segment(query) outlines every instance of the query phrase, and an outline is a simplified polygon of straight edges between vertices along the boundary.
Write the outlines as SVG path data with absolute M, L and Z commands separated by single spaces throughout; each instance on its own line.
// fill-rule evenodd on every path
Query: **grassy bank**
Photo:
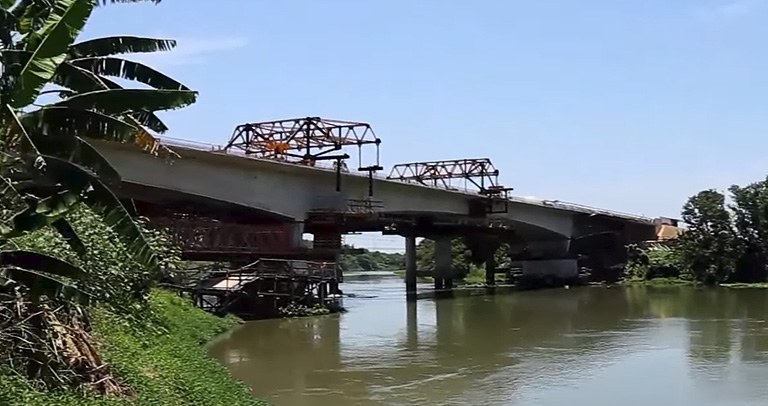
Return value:
M 651 279 L 628 279 L 621 282 L 624 285 L 635 285 L 658 286 L 700 286 L 695 282 L 690 280 L 675 278 L 655 278 Z M 756 283 L 723 283 L 716 286 L 727 288 L 732 288 L 736 289 L 740 288 L 745 289 L 768 289 L 768 283 L 762 282 Z
M 681 279 L 677 278 L 657 278 L 649 279 L 634 278 L 630 279 L 626 279 L 620 282 L 623 285 L 634 285 L 657 286 L 669 286 L 673 285 L 678 286 L 691 286 L 695 284 L 694 281 Z
M 224 368 L 206 354 L 202 345 L 239 322 L 234 318 L 220 318 L 206 313 L 171 292 L 155 290 L 151 296 L 152 321 L 130 322 L 123 317 L 99 308 L 93 309 L 93 334 L 102 350 L 106 360 L 114 369 L 116 377 L 135 392 L 128 398 L 110 398 L 96 397 L 85 393 L 69 392 L 52 393 L 40 391 L 21 378 L 0 370 L 0 405 L 59 405 L 63 406 L 120 405 L 257 405 L 266 404 L 256 399 L 244 385 L 234 380 Z

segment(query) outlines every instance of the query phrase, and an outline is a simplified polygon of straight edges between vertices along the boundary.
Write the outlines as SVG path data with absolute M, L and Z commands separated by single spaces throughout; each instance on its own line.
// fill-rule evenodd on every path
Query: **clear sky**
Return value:
M 371 0 L 235 1 L 165 0 L 159 5 L 117 5 L 98 9 L 82 38 L 126 34 L 166 37 L 180 41 L 175 52 L 139 57 L 200 92 L 198 104 L 166 115 L 170 136 L 224 144 L 238 123 L 311 116 L 370 122 L 382 141 L 382 159 L 386 169 L 399 162 L 489 156 L 501 171 L 501 180 L 519 195 L 563 200 L 651 216 L 676 216 L 687 197 L 702 189 L 758 180 L 768 174 L 768 0 L 477 0 Z

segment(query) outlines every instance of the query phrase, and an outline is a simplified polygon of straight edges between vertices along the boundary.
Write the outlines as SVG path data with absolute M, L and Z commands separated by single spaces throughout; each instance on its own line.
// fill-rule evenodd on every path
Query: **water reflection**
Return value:
M 358 405 L 540 404 L 544 405 L 601 404 L 647 405 L 650 401 L 703 405 L 768 404 L 768 326 L 766 322 L 768 292 L 756 290 L 699 290 L 688 288 L 586 288 L 523 292 L 502 296 L 478 296 L 406 304 L 400 281 L 386 280 L 347 285 L 345 291 L 377 296 L 373 298 L 347 300 L 348 314 L 316 318 L 262 321 L 246 324 L 212 346 L 210 351 L 258 394 L 279 405 Z

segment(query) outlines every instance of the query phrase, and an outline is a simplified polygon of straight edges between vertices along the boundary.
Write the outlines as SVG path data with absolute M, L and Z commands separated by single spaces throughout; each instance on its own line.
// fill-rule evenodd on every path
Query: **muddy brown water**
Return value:
M 406 303 L 402 281 L 386 278 L 344 283 L 344 291 L 366 297 L 345 299 L 346 314 L 309 318 L 250 322 L 232 331 L 213 344 L 208 350 L 238 378 L 251 387 L 256 395 L 278 405 L 624 405 L 768 405 L 768 290 L 746 289 L 696 289 L 688 287 L 573 288 L 520 292 L 505 295 L 464 297 Z

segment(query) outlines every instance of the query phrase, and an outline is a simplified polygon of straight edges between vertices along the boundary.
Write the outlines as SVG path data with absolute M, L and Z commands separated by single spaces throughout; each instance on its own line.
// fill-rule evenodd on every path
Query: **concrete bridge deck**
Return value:
M 343 172 L 340 191 L 336 192 L 336 172 L 331 168 L 312 167 L 268 159 L 259 159 L 220 150 L 213 145 L 173 140 L 167 143 L 181 156 L 170 163 L 141 151 L 134 145 L 94 141 L 95 145 L 116 168 L 123 178 L 124 183 L 143 199 L 171 199 L 182 196 L 187 199 L 205 199 L 250 209 L 277 220 L 303 222 L 314 212 L 330 211 L 345 212 L 367 210 L 387 215 L 470 218 L 472 203 L 488 198 L 470 190 L 449 190 L 377 177 L 373 177 L 373 196 L 369 196 L 369 181 L 367 175 Z M 648 231 L 655 229 L 655 220 L 651 218 L 558 201 L 511 196 L 503 202 L 507 206 L 506 212 L 484 215 L 488 221 L 510 225 L 531 239 L 568 239 L 587 232 L 577 219 L 586 219 L 593 223 L 603 220 Z

